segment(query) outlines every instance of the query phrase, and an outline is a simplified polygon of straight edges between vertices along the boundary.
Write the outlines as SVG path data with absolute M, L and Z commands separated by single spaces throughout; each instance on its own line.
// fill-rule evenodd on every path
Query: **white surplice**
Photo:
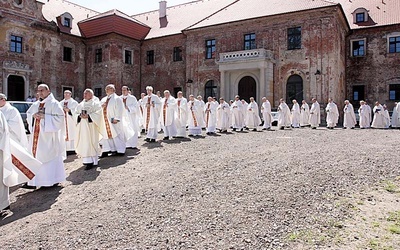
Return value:
M 320 105 L 316 100 L 316 102 L 312 104 L 310 111 L 310 115 L 309 122 L 312 128 L 314 128 L 319 127 L 320 123 Z
M 356 124 L 356 119 L 353 106 L 350 102 L 349 104 L 345 105 L 344 110 L 343 108 L 344 116 L 343 127 L 346 128 L 354 128 Z
M 231 108 L 232 114 L 231 119 L 233 128 L 236 129 L 243 129 L 244 125 L 244 111 L 242 110 L 246 110 L 246 108 L 239 99 L 237 102 L 236 100 L 232 103 Z
M 369 115 L 367 105 L 363 104 L 363 106 L 362 104 L 358 110 L 359 116 L 359 124 L 360 128 L 369 128 L 370 124 L 369 123 Z
M 201 112 L 201 117 L 199 122 L 202 128 L 205 128 L 206 126 L 204 112 Z M 203 100 L 199 100 L 201 109 L 203 111 L 205 106 L 205 102 Z
M 136 148 L 138 143 L 138 139 L 140 131 L 139 123 L 140 117 L 140 105 L 135 96 L 129 94 L 125 96 L 121 95 L 120 98 L 122 99 L 124 106 L 123 119 L 123 123 L 124 127 L 123 128 L 126 141 L 126 148 Z
M 246 110 L 247 110 L 247 113 L 245 123 L 247 128 L 251 129 L 255 129 L 261 124 L 261 120 L 259 114 L 258 104 L 254 101 L 249 103 Z
M 27 149 L 28 149 L 28 140 L 26 134 L 25 127 L 21 116 L 18 110 L 14 107 L 8 103 L 7 103 L 2 107 L 1 106 L 0 110 L 4 115 L 6 119 L 8 125 L 10 136 L 14 141 L 18 142 L 21 146 Z
M 228 130 L 230 126 L 230 116 L 231 111 L 228 103 L 226 102 L 221 103 L 223 104 L 219 104 L 219 105 L 217 108 L 217 129 L 224 131 Z
M 160 117 L 164 132 L 164 137 L 175 137 L 177 134 L 177 130 L 175 120 L 176 122 L 177 104 L 176 100 L 174 97 L 170 96 L 168 99 L 164 97 L 161 101 L 162 107 L 161 113 L 161 117 Z
M 385 128 L 385 122 L 384 111 L 383 106 L 379 104 L 378 106 L 374 106 L 373 110 L 374 114 L 374 116 L 371 127 L 376 128 Z
M 282 102 L 278 107 L 278 127 L 281 128 L 287 127 L 291 125 L 290 114 L 290 110 L 288 106 L 285 102 Z
M 188 108 L 189 112 L 188 117 L 188 125 L 189 135 L 201 135 L 202 124 L 201 120 L 202 118 L 203 110 L 201 106 L 201 102 L 196 99 L 192 100 L 194 101 L 189 101 L 188 104 Z
M 269 101 L 267 99 L 266 101 L 262 103 L 261 108 L 261 112 L 263 117 L 264 125 L 263 123 L 263 128 L 267 128 L 265 129 L 271 128 L 272 124 L 272 120 L 273 118 L 271 112 L 271 105 Z
M 64 111 L 65 115 L 65 120 L 64 118 L 66 128 L 65 131 L 65 135 L 66 151 L 73 151 L 75 150 L 74 145 L 75 131 L 75 127 L 76 123 L 73 118 L 73 114 L 75 113 L 75 110 L 79 103 L 72 98 L 71 98 L 67 100 L 63 99 L 60 103 L 63 108 L 67 108 L 70 109 L 70 113 L 69 111 L 68 113 Z
M 144 126 L 146 130 L 147 134 L 146 138 L 153 139 L 157 139 L 158 127 L 160 122 L 159 118 L 160 118 L 161 105 L 162 106 L 160 98 L 156 95 L 152 94 L 150 96 L 148 95 L 143 98 L 142 105 L 143 110 Z
M 305 104 L 302 104 L 301 108 L 300 119 L 300 126 L 305 126 L 309 125 L 309 120 L 310 116 L 309 105 L 307 103 L 303 103 Z
M 3 114 L 1 112 L 0 115 L 0 165 L 1 163 L 0 170 L 0 210 L 4 209 L 10 205 L 9 192 L 9 187 L 5 185 L 3 181 L 5 174 L 5 170 L 7 166 L 11 164 L 11 154 L 9 142 L 10 141 L 10 137 L 7 123 L 5 118 Z
M 187 99 L 183 97 L 184 98 L 178 98 L 176 99 L 177 103 L 177 115 L 176 119 L 177 135 L 179 137 L 186 137 L 186 128 L 188 120 L 189 111 L 188 108 L 188 104 Z
M 333 102 L 329 102 L 326 107 L 325 110 L 327 114 L 326 117 L 327 127 L 329 128 L 333 128 L 337 125 L 339 117 L 339 113 L 337 105 Z
M 215 133 L 216 129 L 217 121 L 217 113 L 218 103 L 214 101 L 210 102 L 207 102 L 205 105 L 204 110 L 204 114 L 206 126 L 206 132 L 209 133 Z
M 397 111 L 397 104 L 393 109 L 391 120 L 391 127 L 394 128 L 400 127 L 399 121 L 398 119 L 399 115 Z
M 34 157 L 42 163 L 39 171 L 36 175 L 28 184 L 32 186 L 50 186 L 65 181 L 66 175 L 63 161 L 66 157 L 65 142 L 65 125 L 64 121 L 65 115 L 62 107 L 58 101 L 54 98 L 53 94 L 51 94 L 43 100 L 35 102 L 27 111 L 27 121 L 31 134 L 29 142 L 29 147 Z M 40 104 L 44 104 L 44 119 L 37 120 L 33 118 L 33 115 L 39 111 Z
M 298 103 L 294 103 L 291 110 L 291 125 L 295 128 L 301 127 L 300 126 L 300 117 L 301 113 L 300 111 L 300 107 Z

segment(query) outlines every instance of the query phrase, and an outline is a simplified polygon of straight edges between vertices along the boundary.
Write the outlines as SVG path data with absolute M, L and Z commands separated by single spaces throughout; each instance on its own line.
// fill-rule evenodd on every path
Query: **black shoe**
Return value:
M 22 186 L 21 187 L 21 188 L 28 189 L 35 189 L 38 187 L 34 186 L 31 186 L 26 183 Z
M 243 132 L 243 128 L 239 130 L 241 131 L 242 132 Z
M 148 138 L 145 138 L 144 142 L 145 141 L 148 142 L 152 139 Z
M 145 133 L 146 132 L 144 128 L 143 130 L 142 128 L 141 133 Z
M 355 129 L 353 126 L 351 129 Z
M 169 137 L 164 137 L 163 140 L 169 140 Z
M 188 135 L 189 137 L 193 137 L 193 135 L 191 134 Z
M 312 129 L 318 129 L 316 127 L 312 127 Z
M 221 132 L 226 133 L 229 131 L 225 130 Z
M 76 155 L 76 152 L 74 151 L 67 151 L 66 154 L 67 156 L 72 155 Z
M 253 129 L 253 131 L 257 131 L 257 129 Z
M 280 130 L 284 130 L 284 127 L 280 127 Z
M 150 139 L 149 143 L 150 142 L 153 143 L 157 141 L 154 139 Z
M 267 128 L 263 128 L 262 130 L 267 130 Z
M 101 158 L 103 158 L 108 157 L 108 156 L 110 152 L 103 152 L 100 157 Z
M 125 156 L 125 153 L 120 153 L 118 152 L 114 155 L 119 156 Z
M 233 128 L 232 131 L 236 131 L 236 128 Z

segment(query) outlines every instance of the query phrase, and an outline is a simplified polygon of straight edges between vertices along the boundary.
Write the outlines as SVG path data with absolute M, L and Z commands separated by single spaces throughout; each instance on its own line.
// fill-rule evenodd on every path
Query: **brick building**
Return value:
M 392 0 L 330 0 L 281 1 L 277 0 L 200 0 L 167 8 L 165 1 L 161 1 L 159 10 L 129 16 L 117 10 L 100 13 L 63 0 L 36 1 L 32 0 L 0 0 L 0 61 L 2 65 L 0 87 L 11 99 L 21 100 L 34 93 L 37 84 L 43 82 L 49 84 L 56 97 L 62 98 L 63 89 L 71 89 L 79 98 L 85 87 L 93 88 L 98 96 L 103 96 L 106 83 L 114 83 L 118 86 L 127 85 L 133 88 L 133 92 L 137 97 L 147 85 L 152 85 L 157 90 L 169 89 L 173 94 L 182 89 L 186 94 L 223 97 L 230 100 L 236 93 L 247 99 L 252 95 L 259 101 L 265 95 L 276 107 L 280 98 L 306 100 L 316 97 L 323 104 L 332 96 L 340 105 L 344 99 L 349 99 L 356 105 L 360 99 L 377 100 L 393 105 L 395 100 L 400 100 L 400 74 L 398 70 L 400 51 L 400 2 Z

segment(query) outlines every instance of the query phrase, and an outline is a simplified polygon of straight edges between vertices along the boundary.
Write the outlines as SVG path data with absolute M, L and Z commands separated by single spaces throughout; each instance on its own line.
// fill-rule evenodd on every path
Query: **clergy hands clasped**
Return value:
M 33 115 L 34 118 L 40 120 L 40 119 L 44 119 L 45 116 L 44 113 L 39 111 L 40 112 L 38 112 L 34 114 Z

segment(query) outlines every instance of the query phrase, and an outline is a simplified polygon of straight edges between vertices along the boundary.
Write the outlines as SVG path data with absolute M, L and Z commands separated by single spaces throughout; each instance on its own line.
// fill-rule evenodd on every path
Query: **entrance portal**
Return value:
M 7 80 L 7 99 L 11 101 L 25 101 L 25 82 L 23 77 L 15 75 L 10 75 Z
M 256 95 L 257 94 L 256 87 L 256 82 L 254 78 L 250 76 L 245 76 L 239 81 L 238 90 L 238 94 L 240 97 L 240 99 L 243 99 L 247 101 L 245 102 L 249 102 L 250 97 L 254 97 L 255 99 L 257 98 Z

